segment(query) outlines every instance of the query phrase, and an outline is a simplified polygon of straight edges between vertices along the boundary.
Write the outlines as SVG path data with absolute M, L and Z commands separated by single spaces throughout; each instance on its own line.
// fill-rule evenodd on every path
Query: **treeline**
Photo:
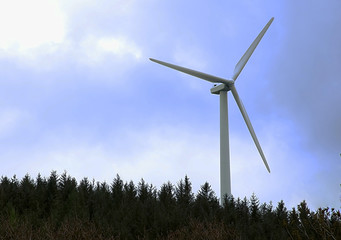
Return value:
M 86 178 L 82 179 L 79 183 L 65 172 L 60 177 L 54 170 L 47 179 L 39 175 L 33 180 L 28 174 L 20 180 L 15 177 L 2 177 L 0 181 L 0 239 L 165 239 L 295 239 L 341 239 L 341 216 L 339 210 L 325 208 L 314 211 L 310 210 L 304 200 L 295 208 L 288 210 L 282 200 L 275 206 L 265 203 L 261 204 L 255 195 L 243 199 L 225 198 L 224 205 L 220 206 L 218 199 L 207 182 L 203 184 L 197 194 L 193 194 L 190 179 L 186 176 L 175 185 L 169 182 L 162 185 L 158 191 L 152 184 L 147 183 L 142 179 L 136 186 L 132 181 L 124 183 L 118 174 L 112 183 L 90 181 Z

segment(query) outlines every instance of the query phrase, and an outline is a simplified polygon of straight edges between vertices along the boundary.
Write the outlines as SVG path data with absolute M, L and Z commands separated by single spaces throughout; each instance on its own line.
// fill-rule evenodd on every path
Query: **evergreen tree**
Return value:
M 250 216 L 249 237 L 256 240 L 258 239 L 262 239 L 264 237 L 264 233 L 263 226 L 260 220 L 261 220 L 261 218 L 259 206 L 259 201 L 255 194 L 254 193 L 251 195 L 250 202 L 249 210 L 250 212 Z
M 111 187 L 112 196 L 114 204 L 114 208 L 117 209 L 123 204 L 123 192 L 124 184 L 119 175 L 117 174 L 115 179 L 114 179 L 112 184 Z
M 281 235 L 277 230 L 276 220 L 275 211 L 273 210 L 273 206 L 271 201 L 269 204 L 263 203 L 260 207 L 261 216 L 261 220 L 260 220 L 263 226 L 263 235 L 268 239 L 285 239 L 287 238 L 278 237 Z
M 126 205 L 133 202 L 137 200 L 137 191 L 135 186 L 133 182 L 133 181 L 128 182 L 130 183 L 125 183 L 124 186 L 124 200 Z
M 139 200 L 143 203 L 147 200 L 149 196 L 148 195 L 149 191 L 148 193 L 148 186 L 149 188 L 148 184 L 145 183 L 144 179 L 140 179 L 142 180 L 138 183 L 138 190 L 137 188 L 138 196 Z
M 18 198 L 19 202 L 17 206 L 19 213 L 20 214 L 31 215 L 31 214 L 36 212 L 35 205 L 33 201 L 34 200 L 33 193 L 34 195 L 35 185 L 34 181 L 27 173 L 22 180 L 20 182 L 19 189 L 18 187 L 19 193 L 18 191 L 19 195 Z
M 58 202 L 59 200 L 58 208 L 58 212 L 61 222 L 65 217 L 69 217 L 77 215 L 78 211 L 78 201 L 77 196 L 78 198 L 77 189 L 77 182 L 75 178 L 71 178 L 71 176 L 66 173 L 66 170 L 60 177 L 57 185 L 58 187 Z
M 158 198 L 161 204 L 167 209 L 171 206 L 174 205 L 175 201 L 174 194 L 174 188 L 172 184 L 168 181 L 168 182 L 162 185 L 159 192 L 158 193 Z
M 253 192 L 250 199 L 250 212 L 251 222 L 257 222 L 261 219 L 260 218 L 259 201 L 255 194 Z
M 0 183 L 0 209 L 4 209 L 10 199 L 10 195 L 11 189 L 10 184 L 11 184 L 9 179 L 7 177 L 3 177 L 2 175 Z
M 163 184 L 160 189 L 158 193 L 158 196 L 159 206 L 156 212 L 157 216 L 156 217 L 156 223 L 161 235 L 164 236 L 171 230 L 176 228 L 177 222 L 177 217 L 175 213 L 175 206 L 176 200 L 174 196 L 174 186 L 168 181 L 168 182 Z
M 292 209 L 289 214 L 288 219 L 288 227 L 290 236 L 294 239 L 302 239 L 302 237 L 301 237 L 303 232 L 301 229 L 300 224 L 299 217 L 295 209 L 296 208 L 292 208 Z
M 123 203 L 121 209 L 122 213 L 123 211 L 122 219 L 120 227 L 120 234 L 123 240 L 124 239 L 134 239 L 134 235 L 136 239 L 136 237 L 139 231 L 137 221 L 139 221 L 139 218 L 137 217 L 138 207 L 137 205 L 138 201 L 137 193 L 137 189 L 132 180 L 129 183 L 125 182 L 123 189 Z
M 239 198 L 237 199 L 236 204 L 236 211 L 237 221 L 236 226 L 237 230 L 241 233 L 241 237 L 244 239 L 247 239 L 248 237 L 248 231 L 250 223 L 249 204 L 249 203 L 246 197 L 242 200 Z
M 223 219 L 226 225 L 230 227 L 235 227 L 236 225 L 237 219 L 237 215 L 236 204 L 233 196 L 232 195 L 228 196 L 227 195 L 224 197 L 223 204 Z
M 110 212 L 112 208 L 110 188 L 106 182 L 101 183 L 97 182 L 94 189 L 94 197 L 93 206 L 94 212 L 93 217 L 95 221 L 99 223 L 104 227 L 110 226 L 111 217 Z
M 5 218 L 10 218 L 10 222 L 15 222 L 17 219 L 17 212 L 16 208 L 18 201 L 18 196 L 17 198 L 18 192 L 18 182 L 16 178 L 16 176 L 13 176 L 12 180 L 6 177 L 2 177 L 1 181 L 0 196 L 0 202 L 2 211 L 1 215 L 4 215 Z
M 276 227 L 275 230 L 279 239 L 284 239 L 289 235 L 290 237 L 290 234 L 288 228 L 288 212 L 283 200 L 281 200 L 278 204 L 275 210 L 275 215 L 276 219 L 275 223 Z
M 176 186 L 175 188 L 176 206 L 177 204 L 176 213 L 176 217 L 178 220 L 178 225 L 183 225 L 184 223 L 188 223 L 188 221 L 192 212 L 192 210 L 194 199 L 194 194 L 192 193 L 192 189 L 191 184 L 188 177 L 186 175 L 184 180 L 181 179 Z
M 39 173 L 36 179 L 36 184 L 35 182 L 36 187 L 34 197 L 37 210 L 37 214 L 39 218 L 43 218 L 48 216 L 46 211 L 47 207 L 47 186 L 48 184 L 46 178 L 42 178 L 40 174 L 41 173 Z
M 194 195 L 192 192 L 192 188 L 191 183 L 187 175 L 186 174 L 184 181 L 181 179 L 179 183 L 177 184 L 175 192 L 177 203 L 183 208 L 190 208 L 194 200 Z
M 47 216 L 54 218 L 56 217 L 57 213 L 56 207 L 58 203 L 57 197 L 58 191 L 58 176 L 56 171 L 52 171 L 47 181 L 46 200 L 46 209 L 45 211 Z
M 93 200 L 94 202 L 93 193 L 94 187 L 92 183 L 89 182 L 88 178 L 83 178 L 80 182 L 77 188 L 78 194 L 78 203 L 80 208 L 79 215 L 82 219 L 91 221 L 93 218 L 94 211 Z
M 300 228 L 304 235 L 305 240 L 306 239 L 309 239 L 313 237 L 313 233 L 311 227 L 310 215 L 310 211 L 305 200 L 298 205 L 298 209 L 300 222 Z
M 194 210 L 195 212 L 195 216 L 200 219 L 203 220 L 207 221 L 211 221 L 215 219 L 217 211 L 219 208 L 219 203 L 217 197 L 216 197 L 214 192 L 208 182 L 205 182 L 205 184 L 201 186 L 200 190 L 199 190 L 195 200 Z

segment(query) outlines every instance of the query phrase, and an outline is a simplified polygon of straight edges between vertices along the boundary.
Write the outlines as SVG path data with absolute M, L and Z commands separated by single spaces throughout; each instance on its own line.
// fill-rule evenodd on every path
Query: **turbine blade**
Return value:
M 187 68 L 164 62 L 162 61 L 151 58 L 148 58 L 152 61 L 157 63 L 168 67 L 182 72 L 208 81 L 210 82 L 217 83 L 233 84 L 233 81 L 225 79 L 211 75 L 194 70 Z
M 232 79 L 235 80 L 237 79 L 240 73 L 243 69 L 247 62 L 262 38 L 269 27 L 274 19 L 273 16 L 266 25 L 253 42 L 244 54 L 236 65 L 234 71 Z
M 233 84 L 230 88 L 237 104 L 240 110 L 248 128 L 251 135 L 257 148 L 268 171 L 270 174 L 270 169 L 265 157 L 265 156 L 260 145 L 253 128 L 247 113 L 242 102 L 234 85 Z

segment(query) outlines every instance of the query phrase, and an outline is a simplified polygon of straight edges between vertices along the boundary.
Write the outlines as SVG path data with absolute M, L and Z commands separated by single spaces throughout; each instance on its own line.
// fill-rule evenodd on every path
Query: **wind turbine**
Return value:
M 221 204 L 226 195 L 231 196 L 231 186 L 230 165 L 229 140 L 227 98 L 227 92 L 231 91 L 234 98 L 239 108 L 247 126 L 262 159 L 269 173 L 270 173 L 270 169 L 255 133 L 247 113 L 236 89 L 235 82 L 252 54 L 272 22 L 274 18 L 271 18 L 244 54 L 236 65 L 234 70 L 233 75 L 230 79 L 226 79 L 218 77 L 197 71 L 161 61 L 151 58 L 150 60 L 157 63 L 185 73 L 208 81 L 214 83 L 221 83 L 220 85 L 216 85 L 210 90 L 212 94 L 220 94 L 220 186 Z

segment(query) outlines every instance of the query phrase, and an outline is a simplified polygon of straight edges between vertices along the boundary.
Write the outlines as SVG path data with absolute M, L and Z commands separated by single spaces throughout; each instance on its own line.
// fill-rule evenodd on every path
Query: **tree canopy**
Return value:
M 192 187 L 189 177 L 186 176 L 174 185 L 169 182 L 162 184 L 159 190 L 142 179 L 136 185 L 132 181 L 124 182 L 118 174 L 111 183 L 91 181 L 87 178 L 82 179 L 79 183 L 65 172 L 59 175 L 53 170 L 48 178 L 43 177 L 39 174 L 34 180 L 28 174 L 19 180 L 14 176 L 10 178 L 2 176 L 0 180 L 0 233 L 1 239 L 25 239 L 29 237 L 33 239 L 341 239 L 341 219 L 340 210 L 325 208 L 320 208 L 315 211 L 309 209 L 305 200 L 289 211 L 282 200 L 275 207 L 270 203 L 261 203 L 254 193 L 249 199 L 226 197 L 222 207 L 209 183 L 205 182 L 195 195 L 192 191 Z

